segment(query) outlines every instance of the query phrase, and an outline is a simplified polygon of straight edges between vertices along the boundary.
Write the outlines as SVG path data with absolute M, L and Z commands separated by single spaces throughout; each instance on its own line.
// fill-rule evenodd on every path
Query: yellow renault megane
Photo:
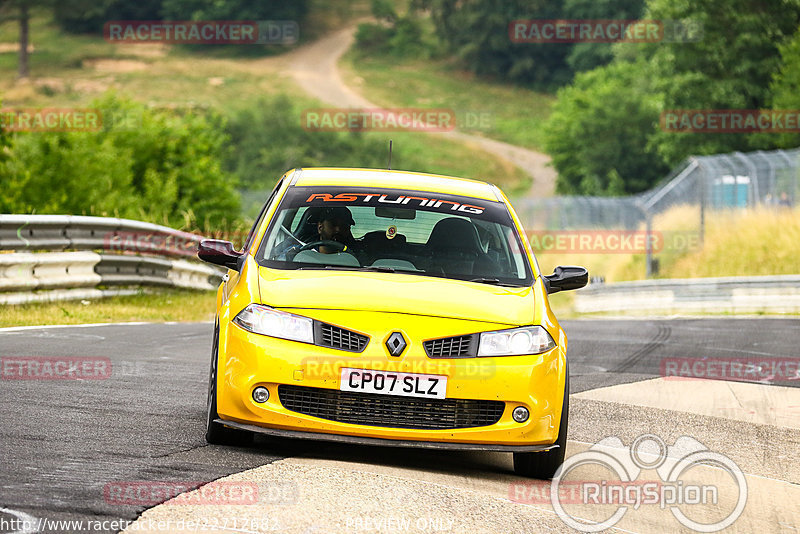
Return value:
M 229 241 L 203 240 L 198 257 L 230 269 L 219 289 L 209 387 L 206 441 L 227 444 L 252 437 L 253 433 L 376 445 L 513 452 L 516 473 L 537 478 L 551 478 L 564 459 L 568 414 L 567 338 L 548 305 L 547 293 L 584 287 L 589 275 L 582 267 L 560 267 L 551 275 L 542 275 L 518 219 L 506 197 L 497 187 L 484 182 L 419 173 L 361 169 L 312 168 L 291 170 L 284 175 L 265 204 L 243 248 L 237 252 Z

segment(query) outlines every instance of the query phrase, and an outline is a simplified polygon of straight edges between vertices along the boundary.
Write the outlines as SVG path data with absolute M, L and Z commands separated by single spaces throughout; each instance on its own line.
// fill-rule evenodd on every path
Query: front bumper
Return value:
M 498 329 L 498 324 L 387 313 L 319 310 L 290 310 L 295 313 L 370 335 L 370 341 L 363 353 L 353 353 L 249 333 L 227 321 L 221 323 L 217 394 L 217 407 L 220 420 L 228 426 L 269 434 L 360 443 L 440 448 L 522 451 L 547 450 L 557 438 L 563 400 L 565 379 L 565 355 L 560 347 L 539 355 L 489 358 L 429 359 L 422 346 L 422 340 Z M 375 425 L 343 423 L 302 414 L 285 408 L 279 398 L 278 387 L 283 384 L 338 390 L 340 367 L 397 371 L 447 376 L 447 398 L 502 401 L 505 406 L 498 423 L 479 427 L 438 429 L 394 428 Z M 408 342 L 408 348 L 397 358 L 389 356 L 384 342 L 393 331 L 401 331 Z M 261 405 L 252 400 L 252 390 L 259 385 L 270 391 L 270 399 Z M 525 406 L 531 413 L 525 423 L 516 423 L 510 414 L 515 406 Z
M 216 419 L 215 422 L 237 429 L 278 437 L 293 439 L 309 439 L 342 443 L 375 446 L 401 447 L 444 450 L 475 451 L 510 452 L 540 452 L 558 448 L 560 445 L 499 445 L 472 443 L 442 442 L 434 442 L 362 437 L 314 432 L 298 431 L 276 429 L 259 426 Z

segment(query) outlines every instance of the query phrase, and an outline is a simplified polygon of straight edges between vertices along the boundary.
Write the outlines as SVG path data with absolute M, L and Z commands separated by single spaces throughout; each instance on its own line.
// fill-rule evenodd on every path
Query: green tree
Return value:
M 18 78 L 26 78 L 30 75 L 29 62 L 30 26 L 31 10 L 36 8 L 45 7 L 51 7 L 53 4 L 53 0 L 0 0 L 0 22 L 4 19 L 16 19 L 19 24 L 19 32 L 18 73 Z
M 570 45 L 515 43 L 510 38 L 508 28 L 512 21 L 522 19 L 554 19 L 563 17 L 563 8 L 561 0 L 474 0 L 467 2 L 456 0 L 420 0 L 420 5 L 429 9 L 439 37 L 452 53 L 470 70 L 479 75 L 498 77 L 544 89 L 552 89 L 563 85 L 571 80 L 571 72 L 566 63 Z
M 162 0 L 138 0 L 134 2 L 127 0 L 58 0 L 54 5 L 54 19 L 64 30 L 74 33 L 90 33 L 101 34 L 105 23 L 114 20 L 162 20 Z
M 556 111 L 548 124 L 547 147 L 560 174 L 558 187 L 561 192 L 588 194 L 640 191 L 654 184 L 665 171 L 690 155 L 772 148 L 779 142 L 775 135 L 684 133 L 661 131 L 658 115 L 667 110 L 763 109 L 778 101 L 789 106 L 797 88 L 795 74 L 799 63 L 793 57 L 796 44 L 785 44 L 800 24 L 800 0 L 766 3 L 749 0 L 734 0 L 721 4 L 713 0 L 649 0 L 644 18 L 687 23 L 703 28 L 700 38 L 692 42 L 662 42 L 633 46 L 623 43 L 613 45 L 615 60 L 609 65 L 577 77 L 573 86 L 559 93 Z M 775 99 L 770 93 L 770 82 L 774 78 Z M 782 57 L 784 66 L 777 79 Z
M 673 42 L 654 44 L 642 48 L 653 64 L 657 87 L 663 95 L 663 110 L 688 109 L 712 110 L 723 109 L 760 109 L 768 107 L 771 101 L 770 83 L 780 67 L 780 47 L 797 29 L 800 19 L 800 0 L 783 0 L 772 2 L 748 0 L 732 0 L 722 3 L 715 0 L 650 0 L 645 18 L 660 20 L 680 20 L 700 24 L 703 30 L 701 39 L 690 43 Z M 708 154 L 773 147 L 775 138 L 737 134 L 678 133 L 659 131 L 653 141 L 664 161 L 674 164 L 693 154 Z
M 166 20 L 291 20 L 299 22 L 305 18 L 309 10 L 309 0 L 293 0 L 289 2 L 282 0 L 260 0 L 256 2 L 249 0 L 218 0 L 211 2 L 204 0 L 163 0 L 163 15 Z
M 544 127 L 547 132 L 546 149 L 553 159 L 553 164 L 558 171 L 557 192 L 564 194 L 597 195 L 619 195 L 640 192 L 650 187 L 669 170 L 660 157 L 648 144 L 658 123 L 661 96 L 655 92 L 651 82 L 653 73 L 645 62 L 630 63 L 621 61 L 584 73 L 578 74 L 573 85 L 560 90 L 551 116 Z
M 774 76 L 770 86 L 771 96 L 771 108 L 777 110 L 800 110 L 800 29 L 798 29 L 792 38 L 783 44 L 780 48 L 781 65 L 778 71 Z M 800 146 L 800 134 L 792 133 L 787 133 L 777 136 L 770 134 L 763 134 L 774 139 L 776 146 L 782 148 L 792 148 Z
M 644 8 L 644 0 L 566 0 L 564 4 L 564 16 L 568 19 L 594 19 L 637 20 L 641 18 Z M 613 43 L 576 43 L 570 47 L 566 62 L 573 72 L 583 72 L 607 64 L 614 58 Z M 637 43 L 628 43 L 621 46 L 636 47 Z
M 542 19 L 637 19 L 643 11 L 643 0 L 472 0 L 467 2 L 459 0 L 415 0 L 415 4 L 429 10 L 439 37 L 453 54 L 460 58 L 467 68 L 479 75 L 493 76 L 551 91 L 570 82 L 574 72 L 586 70 L 608 63 L 612 58 L 611 45 L 592 43 L 513 43 L 509 35 L 509 24 L 515 20 Z

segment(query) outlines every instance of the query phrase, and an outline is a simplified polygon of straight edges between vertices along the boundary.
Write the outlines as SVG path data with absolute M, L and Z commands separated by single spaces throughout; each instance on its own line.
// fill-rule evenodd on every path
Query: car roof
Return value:
M 457 195 L 494 201 L 503 201 L 499 190 L 494 186 L 486 182 L 462 178 L 415 172 L 377 169 L 349 168 L 301 168 L 294 171 L 291 179 L 294 186 L 334 186 L 373 187 L 391 189 L 403 189 L 426 192 Z

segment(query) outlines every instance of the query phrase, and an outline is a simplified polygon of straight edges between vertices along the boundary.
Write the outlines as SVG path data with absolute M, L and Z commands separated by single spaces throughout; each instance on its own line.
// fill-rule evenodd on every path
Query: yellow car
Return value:
M 217 294 L 217 313 L 209 386 L 206 440 L 211 443 L 231 443 L 252 438 L 252 433 L 373 445 L 512 452 L 517 474 L 549 479 L 564 460 L 568 413 L 567 338 L 548 305 L 548 293 L 585 286 L 589 275 L 582 267 L 559 267 L 552 275 L 542 276 L 520 222 L 506 197 L 497 187 L 484 182 L 419 173 L 364 169 L 308 168 L 286 172 L 268 199 L 240 253 L 227 241 L 203 240 L 198 257 L 230 269 Z

